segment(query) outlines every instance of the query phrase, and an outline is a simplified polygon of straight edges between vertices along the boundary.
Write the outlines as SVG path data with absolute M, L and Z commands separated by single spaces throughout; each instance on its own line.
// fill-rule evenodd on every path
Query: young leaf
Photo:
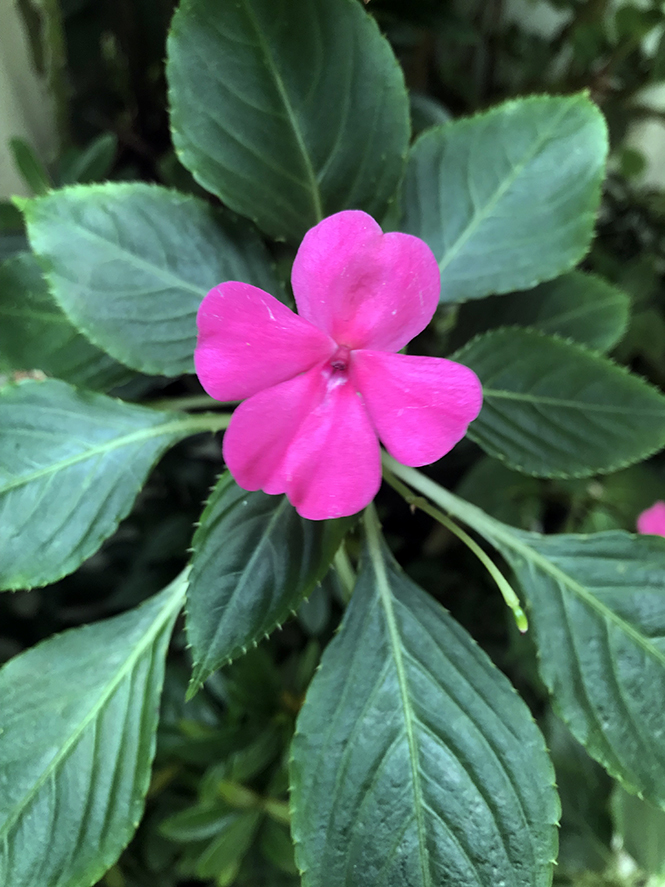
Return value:
M 59 380 L 36 381 L 28 380 L 0 388 L 0 589 L 32 587 L 53 582 L 77 568 L 88 557 L 113 533 L 121 519 L 127 515 L 151 467 L 165 449 L 179 440 L 223 422 L 222 417 L 167 413 L 132 405 L 98 394 L 77 390 Z
M 394 474 L 477 531 L 498 548 L 514 569 L 529 607 L 529 625 L 535 632 L 543 681 L 552 694 L 554 708 L 588 752 L 631 791 L 640 793 L 653 802 L 665 808 L 665 760 L 663 756 L 665 677 L 665 539 L 654 536 L 635 536 L 619 530 L 588 535 L 564 535 L 546 536 L 510 528 L 447 491 L 413 469 L 401 466 L 389 457 L 384 461 Z
M 68 157 L 66 164 L 61 160 L 60 184 L 88 183 L 101 181 L 110 173 L 118 150 L 118 138 L 113 132 L 102 133 L 96 138 L 83 150 L 74 151 L 72 156 Z
M 665 397 L 645 382 L 604 358 L 571 343 L 530 330 L 500 329 L 477 338 L 456 353 L 454 359 L 472 368 L 478 375 L 483 385 L 484 399 L 481 414 L 469 429 L 469 436 L 491 455 L 499 458 L 520 471 L 542 477 L 586 476 L 610 472 L 642 459 L 665 445 Z
M 403 574 L 377 539 L 369 537 L 369 551 L 340 631 L 325 652 L 300 714 L 292 750 L 292 828 L 304 887 L 340 887 L 356 883 L 368 887 L 433 887 L 440 884 L 519 887 L 547 887 L 551 882 L 551 863 L 555 856 L 558 807 L 553 771 L 541 736 L 522 700 L 465 631 L 436 603 Z
M 272 238 L 299 241 L 307 230 L 325 216 L 346 208 L 360 208 L 380 219 L 400 180 L 409 137 L 408 99 L 399 65 L 372 18 L 353 0 L 241 0 L 221 5 L 217 0 L 184 0 L 176 13 L 168 43 L 167 75 L 170 89 L 172 138 L 180 159 L 200 183 L 232 209 L 253 219 Z
M 120 362 L 147 373 L 173 375 L 193 371 L 193 353 L 196 342 L 196 312 L 207 291 L 222 281 L 235 279 L 254 284 L 279 296 L 281 292 L 265 249 L 253 230 L 224 218 L 198 199 L 144 183 L 73 186 L 27 202 L 24 208 L 30 242 L 43 266 L 54 297 L 77 328 Z
M 599 109 L 583 94 L 571 96 L 540 96 L 509 101 L 483 114 L 429 130 L 416 141 L 408 161 L 403 194 L 404 219 L 402 229 L 423 238 L 433 250 L 441 267 L 442 301 L 453 302 L 530 288 L 571 268 L 582 258 L 589 246 L 599 201 L 607 147 L 606 127 Z
M 324 575 L 350 523 L 346 520 L 310 521 L 300 518 L 284 496 L 274 496 L 242 490 L 227 473 L 220 479 L 211 496 L 193 540 L 194 555 L 187 597 L 187 633 L 194 661 L 192 685 L 197 687 L 212 673 L 261 639 L 289 616 Z
M 13 659 L 0 672 L 0 771 L 3 775 L 0 796 L 0 883 L 13 887 L 91 887 L 114 862 L 130 839 L 141 817 L 150 776 L 166 652 L 173 623 L 183 601 L 184 585 L 181 577 L 144 605 L 123 615 L 55 636 Z
M 37 261 L 30 253 L 21 253 L 0 265 L 0 365 L 4 364 L 9 371 L 27 371 L 37 369 L 50 376 L 55 376 L 76 385 L 102 390 L 107 390 L 130 380 L 135 374 L 95 346 L 77 331 L 51 296 Z
M 601 278 L 591 274 L 573 271 L 528 291 L 492 297 L 480 302 L 469 302 L 460 307 L 454 340 L 460 344 L 485 331 L 504 326 L 529 327 L 549 335 L 555 335 L 576 341 L 598 351 L 608 351 L 621 339 L 628 325 L 630 301 L 627 295 Z
M 15 165 L 25 182 L 34 194 L 46 194 L 51 187 L 50 177 L 42 162 L 30 144 L 21 138 L 11 138 L 8 143 Z

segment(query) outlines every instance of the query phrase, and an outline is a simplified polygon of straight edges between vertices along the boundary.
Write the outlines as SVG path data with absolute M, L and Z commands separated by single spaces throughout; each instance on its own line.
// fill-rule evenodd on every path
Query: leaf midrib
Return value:
M 48 779 L 58 768 L 88 726 L 98 715 L 115 692 L 127 675 L 131 672 L 146 648 L 152 645 L 160 631 L 167 623 L 171 615 L 175 615 L 182 605 L 187 579 L 188 567 L 181 576 L 172 583 L 172 595 L 167 604 L 156 616 L 149 630 L 145 632 L 137 646 L 132 650 L 123 664 L 89 712 L 72 733 L 67 741 L 63 743 L 58 752 L 31 788 L 14 806 L 0 827 L 0 841 L 6 840 L 9 832 L 24 810 Z
M 208 430 L 208 426 L 199 421 L 193 421 L 195 417 L 189 416 L 186 420 L 167 422 L 138 430 L 120 437 L 117 437 L 53 464 L 19 477 L 13 481 L 0 486 L 0 496 L 27 484 L 64 470 L 76 464 L 134 443 L 145 441 L 155 437 L 181 434 L 185 435 L 202 425 L 201 430 Z
M 273 78 L 301 155 L 305 172 L 309 181 L 317 221 L 321 221 L 324 216 L 320 190 L 317 177 L 294 110 L 285 85 L 260 26 L 249 1 L 243 0 L 243 4 L 246 10 L 247 16 L 254 30 L 268 69 Z
M 285 510 L 288 502 L 285 496 L 274 511 L 259 538 L 253 546 L 252 553 L 242 572 L 242 579 L 236 584 L 230 599 L 234 598 L 249 579 L 253 566 L 262 554 L 264 548 L 269 541 L 278 520 Z M 210 666 L 210 661 L 216 662 L 219 657 L 213 657 L 211 653 L 214 646 L 218 644 L 220 635 L 224 635 L 224 615 L 219 620 L 217 628 L 213 637 L 213 643 L 209 645 L 207 659 L 200 664 Z M 223 659 L 229 662 L 233 655 L 229 654 Z M 237 643 L 231 653 L 237 652 Z M 227 511 L 222 520 L 230 516 Z M 253 632 L 260 635 L 263 631 Z M 251 637 L 247 643 L 251 643 Z M 255 516 L 250 515 L 250 519 Z
M 523 392 L 511 391 L 507 389 L 496 389 L 483 387 L 483 393 L 485 397 L 518 401 L 551 406 L 569 408 L 578 410 L 630 416 L 633 417 L 637 415 L 661 418 L 665 421 L 665 408 L 658 410 L 635 409 L 634 407 L 625 407 L 592 403 L 585 401 L 577 401 L 542 395 L 536 395 Z
M 66 221 L 59 219 L 55 220 L 60 227 L 67 225 L 85 239 L 91 242 L 101 242 L 110 252 L 114 252 L 128 265 L 147 272 L 160 279 L 166 284 L 174 287 L 187 290 L 195 294 L 198 298 L 203 298 L 205 291 L 205 287 L 199 287 L 163 268 L 148 261 L 93 230 L 84 226 L 79 222 L 71 218 Z M 49 275 L 65 276 L 59 274 L 56 269 L 52 268 Z M 60 298 L 54 290 L 54 296 L 60 304 Z M 35 244 L 36 252 L 40 248 Z M 65 301 L 69 304 L 69 299 Z
M 414 808 L 418 837 L 418 848 L 423 887 L 433 887 L 426 849 L 427 834 L 424 819 L 424 798 L 418 766 L 418 749 L 414 726 L 414 715 L 411 708 L 408 685 L 402 652 L 402 645 L 393 605 L 392 594 L 385 567 L 378 530 L 374 523 L 377 519 L 375 515 L 369 515 L 366 524 L 368 528 L 367 537 L 368 546 L 382 605 L 384 610 L 400 693 L 405 725 L 405 731 L 407 739 L 414 797 Z
M 495 191 L 480 212 L 476 212 L 467 226 L 457 239 L 445 253 L 439 263 L 440 273 L 450 264 L 457 254 L 478 228 L 489 216 L 503 196 L 526 167 L 549 140 L 563 118 L 569 110 L 569 106 L 564 106 L 560 113 L 552 117 L 548 125 L 541 133 L 540 139 L 536 139 L 533 149 L 527 152 L 518 164 L 512 164 L 511 174 L 507 176 Z

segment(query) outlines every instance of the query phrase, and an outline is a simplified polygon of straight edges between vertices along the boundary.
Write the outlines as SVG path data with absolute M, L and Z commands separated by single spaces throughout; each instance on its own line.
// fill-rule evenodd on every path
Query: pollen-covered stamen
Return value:
M 344 373 L 345 375 L 348 369 L 350 358 L 350 349 L 345 346 L 339 346 L 331 358 L 330 365 L 333 373 Z

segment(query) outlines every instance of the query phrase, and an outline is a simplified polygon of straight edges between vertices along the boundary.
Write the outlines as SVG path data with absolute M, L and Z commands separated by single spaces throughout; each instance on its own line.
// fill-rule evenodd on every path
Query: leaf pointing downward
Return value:
M 400 571 L 385 550 L 370 536 L 370 563 L 367 558 L 339 633 L 326 651 L 299 718 L 293 746 L 292 777 L 292 825 L 304 887 L 432 887 L 465 885 L 519 887 L 547 887 L 551 882 L 551 862 L 555 855 L 558 807 L 550 763 L 541 736 L 520 698 L 463 629 Z

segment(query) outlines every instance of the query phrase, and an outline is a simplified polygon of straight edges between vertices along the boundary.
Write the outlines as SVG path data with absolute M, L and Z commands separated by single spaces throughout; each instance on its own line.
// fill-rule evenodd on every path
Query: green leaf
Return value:
M 262 814 L 256 811 L 231 814 L 223 824 L 217 837 L 204 852 L 201 856 L 196 867 L 196 874 L 203 879 L 222 877 L 222 883 L 227 884 L 233 883 L 238 864 L 247 852 L 259 827 Z M 231 877 L 224 878 L 227 872 L 234 872 Z
M 14 589 L 48 584 L 74 570 L 114 532 L 120 520 L 127 515 L 152 466 L 167 447 L 191 434 L 222 427 L 227 417 L 168 413 L 124 403 L 100 394 L 77 390 L 59 380 L 35 381 L 29 380 L 0 388 L 0 589 Z
M 614 783 L 604 770 L 573 737 L 564 723 L 549 711 L 546 718 L 545 739 L 555 767 L 556 782 L 562 806 L 562 813 L 559 832 L 559 854 L 556 871 L 564 880 L 566 876 L 590 870 L 601 871 L 606 869 L 611 858 L 610 846 L 612 834 L 612 827 L 608 809 L 609 796 Z
M 665 808 L 665 760 L 662 753 L 665 727 L 665 539 L 655 536 L 635 536 L 620 530 L 589 535 L 563 535 L 545 536 L 511 528 L 448 492 L 423 475 L 386 457 L 384 462 L 394 474 L 470 526 L 495 545 L 511 565 L 524 592 L 529 611 L 529 625 L 535 634 L 542 679 L 552 694 L 554 709 L 589 753 L 632 792 L 638 792 L 651 801 Z
M 13 887 L 91 887 L 114 862 L 131 837 L 141 817 L 150 776 L 166 652 L 173 623 L 182 604 L 184 589 L 181 578 L 138 609 L 90 626 L 73 629 L 43 642 L 12 660 L 0 671 L 0 704 L 2 727 L 0 734 L 0 771 L 3 777 L 0 798 L 0 883 Z
M 118 150 L 118 139 L 115 133 L 109 132 L 102 134 L 92 141 L 85 149 L 75 152 L 68 160 L 67 164 L 63 164 L 60 179 L 61 184 L 86 183 L 97 182 L 103 180 L 111 170 Z
M 280 297 L 280 290 L 263 244 L 249 228 L 223 216 L 196 198 L 142 183 L 73 186 L 27 202 L 24 208 L 30 242 L 43 266 L 54 297 L 77 328 L 101 348 L 126 365 L 148 373 L 172 375 L 193 371 L 193 353 L 196 341 L 196 312 L 207 291 L 225 279 L 250 282 Z
M 36 194 L 46 194 L 51 187 L 50 177 L 43 164 L 31 146 L 24 140 L 20 138 L 11 138 L 9 142 L 9 147 L 12 154 L 15 166 L 30 189 Z
M 506 102 L 486 113 L 429 130 L 416 141 L 408 161 L 402 201 L 404 209 L 403 229 L 426 240 L 439 261 L 442 279 L 442 302 L 454 302 L 530 288 L 573 267 L 588 250 L 599 201 L 607 147 L 606 127 L 599 109 L 583 94 L 572 96 L 539 96 Z
M 268 819 L 263 826 L 260 843 L 262 855 L 281 871 L 296 876 L 298 872 L 294 858 L 294 849 L 288 827 Z
M 524 473 L 545 477 L 585 476 L 610 472 L 643 459 L 665 445 L 665 397 L 641 379 L 606 359 L 574 344 L 530 330 L 502 329 L 484 334 L 457 352 L 453 358 L 472 368 L 483 383 L 484 401 L 480 417 L 470 426 L 469 434 L 485 451 Z
M 530 327 L 546 334 L 568 338 L 599 351 L 608 351 L 622 338 L 628 325 L 630 301 L 626 294 L 597 276 L 575 271 L 539 285 L 532 290 L 489 298 L 481 302 L 471 302 L 460 307 L 454 340 L 460 344 L 485 331 L 504 326 Z
M 235 818 L 234 811 L 224 802 L 218 800 L 208 804 L 201 804 L 184 809 L 162 820 L 159 825 L 159 833 L 177 843 L 189 843 L 206 840 L 215 837 L 229 820 Z
M 665 763 L 662 755 L 665 720 L 662 702 L 665 691 L 665 540 L 655 537 L 635 537 L 621 531 L 584 536 L 523 534 L 510 530 L 514 538 L 507 543 L 497 537 L 499 547 L 515 571 L 530 608 L 530 620 L 539 650 L 541 676 L 553 696 L 554 707 L 580 742 L 612 774 L 633 791 L 638 791 L 665 807 Z
M 665 876 L 665 812 L 618 787 L 617 788 L 611 804 L 617 832 L 621 839 L 623 848 L 637 863 L 644 872 Z
M 78 332 L 52 298 L 36 259 L 29 253 L 22 253 L 8 260 L 0 266 L 0 365 L 4 364 L 9 371 L 42 370 L 46 375 L 58 377 L 73 384 L 95 389 L 106 390 L 120 385 L 134 377 L 134 373 L 97 348 Z
M 200 525 L 194 537 L 192 569 L 187 598 L 187 633 L 194 661 L 192 687 L 197 687 L 212 673 L 242 653 L 283 622 L 324 575 L 349 526 L 349 520 L 309 521 L 301 518 L 285 497 L 245 491 L 226 473 L 219 480 L 202 515 Z
M 299 241 L 307 230 L 325 216 L 347 208 L 360 208 L 381 219 L 400 180 L 409 137 L 408 100 L 400 67 L 374 21 L 355 0 L 250 0 L 221 4 L 215 0 L 184 0 L 176 13 L 168 43 L 167 75 L 169 80 L 173 142 L 181 160 L 199 182 L 232 209 L 253 219 L 272 238 Z
M 370 535 L 368 554 L 340 631 L 326 650 L 299 717 L 292 749 L 292 828 L 304 887 L 337 887 L 360 884 L 364 887 L 434 887 L 441 884 L 518 887 L 547 887 L 551 882 L 551 863 L 555 856 L 558 801 L 553 785 L 554 774 L 542 738 L 527 709 L 508 682 L 462 628 L 445 611 L 401 572 L 384 548 Z

